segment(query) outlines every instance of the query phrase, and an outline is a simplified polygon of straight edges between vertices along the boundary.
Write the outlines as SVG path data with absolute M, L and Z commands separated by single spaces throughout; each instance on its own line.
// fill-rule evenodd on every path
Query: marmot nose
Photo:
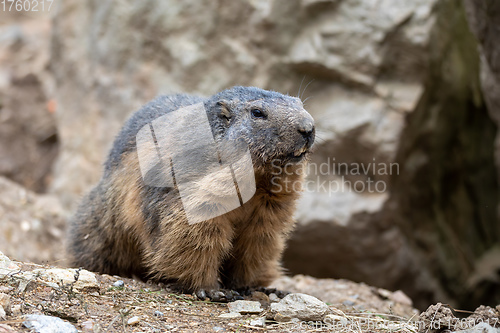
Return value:
M 309 138 L 313 135 L 315 128 L 312 122 L 306 122 L 300 125 L 299 124 L 298 130 L 305 138 Z

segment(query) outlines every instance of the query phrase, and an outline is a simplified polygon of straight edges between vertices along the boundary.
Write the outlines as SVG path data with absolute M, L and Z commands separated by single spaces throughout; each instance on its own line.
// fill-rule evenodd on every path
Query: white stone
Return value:
M 218 316 L 220 318 L 232 319 L 241 317 L 242 315 L 240 313 L 236 312 L 230 312 L 228 313 L 223 313 Z
M 255 301 L 238 300 L 233 302 L 228 303 L 228 306 L 229 312 L 243 313 L 259 313 L 263 311 L 259 302 Z
M 340 322 L 341 325 L 346 326 L 347 326 L 348 322 L 348 320 L 346 317 L 337 315 L 329 314 L 325 316 L 324 321 L 327 324 L 335 325 L 337 323 L 335 322 Z
M 6 256 L 1 252 L 0 253 L 0 279 L 5 277 L 7 275 L 15 272 L 19 270 L 19 266 L 14 263 Z
M 265 327 L 265 317 L 260 317 L 256 319 L 252 319 L 250 322 L 250 326 L 261 327 Z
M 79 272 L 78 279 L 75 283 L 76 269 L 68 269 L 55 268 L 51 269 L 38 269 L 31 272 L 33 274 L 43 281 L 50 284 L 55 284 L 60 285 L 61 283 L 65 285 L 75 282 L 73 286 L 78 291 L 86 289 L 94 289 L 99 287 L 95 274 L 86 270 L 80 270 Z
M 306 321 L 318 321 L 323 319 L 329 310 L 328 306 L 326 304 L 315 297 L 309 295 L 298 293 L 294 293 L 286 296 L 278 303 L 272 303 L 270 306 L 270 311 L 272 314 L 286 317 L 295 318 Z
M 138 316 L 134 316 L 130 318 L 129 318 L 127 322 L 128 325 L 136 325 L 140 322 L 140 318 Z
M 270 295 L 269 293 L 269 301 L 273 303 L 281 301 L 280 300 L 280 299 L 275 293 L 271 293 Z
M 23 324 L 26 327 L 33 330 L 38 333 L 77 333 L 78 331 L 74 326 L 67 322 L 59 318 L 51 316 L 41 315 L 26 315 Z
M 21 314 L 21 306 L 20 304 L 16 304 L 11 306 L 11 312 L 13 316 L 17 316 Z

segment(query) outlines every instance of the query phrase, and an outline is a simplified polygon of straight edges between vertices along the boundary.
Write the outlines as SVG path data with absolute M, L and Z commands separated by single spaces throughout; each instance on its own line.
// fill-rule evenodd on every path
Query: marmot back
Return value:
M 160 96 L 143 107 L 128 120 L 117 137 L 106 162 L 103 176 L 95 188 L 84 198 L 70 224 L 68 251 L 72 265 L 103 273 L 137 277 L 162 281 L 175 281 L 186 290 L 209 295 L 221 288 L 236 290 L 248 287 L 266 286 L 281 273 L 280 261 L 286 240 L 293 227 L 293 213 L 305 164 L 314 140 L 314 121 L 304 109 L 300 99 L 252 87 L 234 87 L 207 98 L 185 95 Z M 205 166 L 210 158 L 215 161 L 217 171 L 209 174 Z M 231 160 L 231 147 L 238 147 L 235 159 Z M 142 134 L 151 140 L 141 141 Z M 246 178 L 244 185 L 239 181 Z M 228 159 L 233 162 L 224 164 Z

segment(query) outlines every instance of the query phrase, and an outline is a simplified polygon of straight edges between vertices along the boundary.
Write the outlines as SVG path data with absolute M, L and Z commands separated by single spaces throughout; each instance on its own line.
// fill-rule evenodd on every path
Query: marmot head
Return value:
M 285 95 L 276 92 L 268 91 L 253 87 L 241 87 L 237 86 L 221 92 L 208 99 L 205 105 L 216 141 L 226 144 L 233 142 L 243 141 L 248 145 L 254 165 L 266 169 L 271 165 L 284 165 L 290 163 L 299 163 L 306 159 L 310 152 L 315 136 L 314 120 L 310 114 L 304 109 L 302 101 L 298 98 Z

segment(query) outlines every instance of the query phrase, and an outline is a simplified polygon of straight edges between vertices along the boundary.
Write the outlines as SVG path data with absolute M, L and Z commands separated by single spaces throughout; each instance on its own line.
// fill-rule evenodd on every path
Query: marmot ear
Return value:
M 229 106 L 229 102 L 224 100 L 221 100 L 216 103 L 216 104 L 218 108 L 218 116 L 227 120 L 230 120 L 232 116 L 231 111 Z

